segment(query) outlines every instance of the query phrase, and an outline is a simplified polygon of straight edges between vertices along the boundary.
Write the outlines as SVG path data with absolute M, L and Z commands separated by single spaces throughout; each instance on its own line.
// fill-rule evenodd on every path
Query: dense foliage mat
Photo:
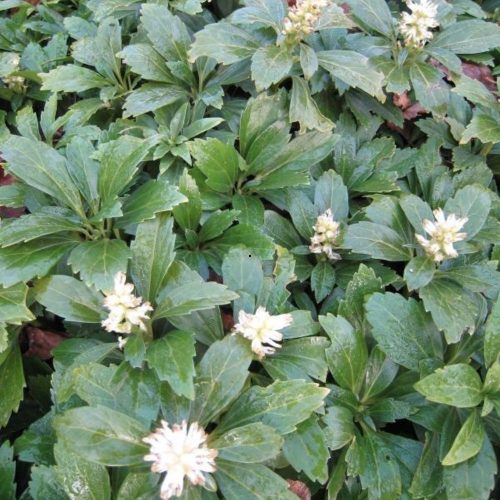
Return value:
M 494 178 L 500 171 L 500 9 L 496 0 L 347 0 L 107 0 L 1 0 L 0 9 L 0 498 L 126 500 L 167 498 L 204 499 L 486 499 L 495 497 L 500 421 L 500 273 L 500 203 Z

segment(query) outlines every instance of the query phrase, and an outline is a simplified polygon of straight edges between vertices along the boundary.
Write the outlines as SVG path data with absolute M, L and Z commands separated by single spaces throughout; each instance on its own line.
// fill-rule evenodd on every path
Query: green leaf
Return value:
M 482 82 L 462 74 L 459 78 L 454 79 L 455 86 L 452 91 L 466 98 L 475 104 L 480 104 L 488 108 L 496 106 L 496 100 L 494 96 Z
M 484 393 L 494 398 L 500 393 L 500 358 L 497 358 L 487 371 L 484 383 L 483 390 Z
M 41 73 L 42 83 L 41 89 L 54 92 L 82 92 L 86 90 L 97 88 L 102 88 L 110 86 L 111 82 L 96 72 L 87 68 L 71 64 L 59 66 L 48 73 Z
M 281 434 L 286 434 L 294 431 L 299 423 L 309 418 L 312 413 L 323 405 L 323 400 L 328 393 L 328 389 L 320 387 L 314 383 L 308 383 L 302 380 L 290 380 L 286 381 L 277 381 L 266 387 L 253 386 L 241 395 L 222 418 L 216 433 L 221 433 L 231 429 L 259 421 L 276 429 Z
M 418 257 L 414 257 L 406 266 L 404 272 L 404 278 L 410 291 L 426 286 L 432 279 L 436 270 L 436 267 L 434 261 L 427 257 L 422 256 Z
M 348 0 L 348 5 L 352 7 L 353 16 L 364 25 L 370 29 L 375 31 L 389 38 L 394 36 L 393 20 L 390 9 L 384 0 Z
M 5 441 L 0 447 L 0 497 L 6 500 L 14 500 L 16 497 L 16 490 L 15 477 L 16 465 L 13 458 L 13 450 L 10 446 L 8 441 Z
M 3 385 L 2 396 L 0 399 L 0 428 L 6 426 L 13 411 L 17 411 L 23 398 L 23 390 L 26 385 L 23 369 L 22 358 L 19 345 L 16 341 L 6 353 L 2 353 L 3 363 L 0 364 L 0 379 Z
M 496 143 L 500 142 L 500 126 L 498 120 L 493 117 L 486 114 L 476 113 L 465 130 L 460 141 L 460 144 L 466 144 L 473 138 L 477 138 L 484 143 Z
M 342 177 L 333 170 L 329 170 L 321 175 L 316 184 L 314 198 L 314 205 L 320 214 L 324 213 L 327 209 L 331 209 L 334 221 L 342 221 L 348 217 L 349 210 L 348 195 L 348 191 L 343 182 Z
M 257 23 L 273 27 L 278 31 L 281 27 L 281 23 L 286 15 L 285 2 L 281 0 L 276 1 L 272 0 L 245 0 L 244 3 L 245 7 L 237 9 L 231 16 L 232 22 L 239 24 L 248 24 Z
M 365 305 L 365 298 L 375 292 L 383 290 L 381 278 L 378 278 L 373 269 L 361 263 L 357 272 L 353 275 L 346 288 L 345 294 L 344 298 L 340 301 L 338 313 L 343 316 L 360 331 L 364 331 L 365 323 L 364 319 L 365 315 L 364 303 Z
M 500 46 L 500 28 L 495 23 L 478 20 L 466 20 L 449 25 L 446 29 L 433 38 L 432 42 L 429 45 L 430 48 L 437 48 L 446 49 L 457 54 L 474 54 L 488 51 Z
M 0 204 L 4 207 L 21 208 L 24 206 L 26 194 L 26 186 L 20 183 L 15 183 L 13 184 L 0 186 Z
M 172 331 L 160 339 L 153 342 L 148 348 L 145 358 L 149 366 L 154 370 L 161 381 L 167 381 L 170 385 L 176 394 L 186 397 L 190 399 L 194 399 L 194 391 L 193 378 L 195 373 L 193 359 L 195 354 L 194 343 L 194 336 L 192 333 L 183 331 Z
M 47 210 L 41 213 L 26 215 L 10 221 L 4 221 L 0 227 L 0 243 L 2 247 L 7 247 L 18 243 L 30 241 L 40 237 L 66 231 L 79 231 L 81 228 L 80 224 L 75 221 L 68 218 L 66 212 L 60 213 L 58 209 L 51 211 Z M 70 216 L 72 212 L 68 211 Z
M 214 138 L 210 138 L 206 140 L 196 140 L 190 144 L 190 152 L 196 160 L 196 167 L 200 169 L 207 178 L 206 181 L 207 186 L 218 192 L 224 193 L 232 191 L 238 176 L 240 166 L 244 161 L 232 145 L 224 143 L 218 139 Z
M 421 63 L 411 64 L 410 71 L 410 77 L 415 93 L 416 98 L 423 108 L 429 111 L 432 111 L 441 115 L 445 114 L 450 97 L 449 86 L 444 82 L 442 73 L 437 69 L 429 64 Z
M 99 164 L 91 156 L 96 152 L 90 140 L 83 137 L 75 136 L 69 143 L 66 148 L 67 168 L 70 175 L 73 181 L 82 195 L 91 206 L 98 200 L 97 186 L 99 171 Z
M 173 219 L 165 214 L 158 215 L 152 220 L 145 221 L 138 225 L 135 240 L 130 244 L 131 254 L 131 275 L 137 288 L 137 293 L 147 301 L 154 302 L 159 292 L 165 284 L 168 271 L 174 259 L 175 236 L 172 230 L 173 226 Z
M 325 358 L 325 348 L 330 344 L 324 337 L 306 337 L 285 342 L 281 348 L 275 354 L 264 359 L 262 363 L 267 372 L 276 380 L 282 380 L 301 379 L 306 380 L 313 379 L 325 381 L 327 374 L 327 364 Z
M 326 316 L 320 316 L 319 320 L 321 325 L 328 335 L 331 341 L 331 345 L 326 351 L 326 357 L 329 368 L 336 382 L 342 387 L 357 393 L 363 377 L 366 365 L 367 357 L 367 347 L 362 334 L 358 331 L 355 331 L 351 324 L 341 316 L 336 317 L 330 314 Z
M 102 305 L 103 299 L 102 295 L 89 288 L 83 283 L 69 276 L 53 275 L 37 282 L 34 288 L 36 300 L 44 306 L 51 312 L 66 319 L 66 320 L 87 323 L 100 323 L 105 318 L 106 314 Z
M 148 37 L 157 51 L 168 61 L 183 61 L 187 59 L 187 50 L 191 43 L 191 39 L 188 29 L 179 17 L 172 14 L 165 5 L 145 4 L 141 8 L 141 22 L 146 31 Z
M 454 466 L 444 467 L 443 474 L 443 480 L 448 498 L 458 498 L 466 500 L 488 500 L 490 498 L 490 492 L 494 489 L 497 470 L 497 462 L 494 450 L 488 438 L 486 438 L 478 455 L 466 461 Z
M 65 158 L 49 146 L 41 142 L 17 136 L 10 136 L 8 140 L 2 144 L 2 155 L 8 164 L 8 171 L 30 186 L 49 195 L 72 208 L 81 215 L 83 214 L 82 204 L 79 193 L 68 172 Z
M 68 262 L 71 266 L 74 273 L 79 273 L 82 280 L 89 286 L 94 286 L 100 290 L 112 290 L 114 277 L 119 272 L 126 272 L 130 252 L 125 242 L 121 240 L 116 240 L 103 239 L 84 242 L 74 248 L 68 258 Z
M 127 475 L 121 485 L 117 495 L 117 500 L 143 499 L 154 498 L 158 491 L 158 487 L 157 484 L 160 477 L 159 475 L 151 472 L 145 473 L 130 472 Z
M 110 201 L 115 199 L 125 189 L 136 174 L 140 163 L 144 159 L 148 152 L 150 145 L 147 141 L 128 135 L 124 135 L 117 139 L 101 145 L 98 151 L 98 155 L 101 162 L 101 166 L 99 174 L 98 187 L 99 194 L 104 201 Z
M 239 150 L 244 158 L 248 158 L 250 152 L 261 135 L 269 128 L 278 122 L 278 124 L 286 119 L 287 111 L 283 93 L 278 93 L 272 96 L 261 93 L 260 95 L 249 100 L 241 115 L 239 136 L 240 142 Z
M 247 249 L 235 247 L 230 250 L 226 255 L 222 265 L 222 274 L 224 284 L 230 289 L 238 293 L 245 292 L 251 295 L 258 295 L 263 285 L 264 275 L 261 263 L 259 259 L 251 254 Z
M 238 217 L 238 212 L 234 210 L 225 210 L 223 211 L 217 211 L 212 213 L 203 224 L 198 236 L 200 242 L 204 242 L 212 240 L 222 235 L 233 223 Z
M 368 58 L 360 53 L 348 50 L 331 50 L 317 52 L 318 64 L 325 69 L 335 78 L 340 80 L 351 87 L 358 88 L 375 97 L 383 103 L 385 100 L 385 95 L 383 91 L 382 86 L 384 79 L 384 75 L 371 66 Z
M 433 221 L 433 215 L 431 207 L 427 203 L 417 196 L 412 194 L 405 194 L 400 198 L 399 203 L 409 222 L 418 233 L 425 234 L 422 223 L 424 219 Z
M 224 118 L 203 118 L 193 122 L 182 130 L 182 135 L 189 139 L 193 138 L 215 127 L 224 122 Z
M 284 45 L 270 45 L 258 48 L 252 56 L 251 71 L 251 76 L 255 83 L 258 92 L 264 90 L 273 84 L 278 83 L 284 78 L 288 76 L 294 62 L 294 58 L 289 48 Z
M 72 389 L 76 395 L 91 406 L 104 406 L 113 410 L 120 411 L 136 419 L 147 427 L 152 421 L 156 419 L 160 403 L 158 399 L 159 384 L 157 379 L 151 370 L 136 370 L 127 364 L 123 364 L 119 367 L 112 365 L 107 367 L 92 361 L 85 364 L 79 364 L 64 374 L 66 381 L 72 381 Z M 126 348 L 139 337 L 133 336 L 127 341 Z M 126 349 L 124 355 L 128 355 Z
M 218 307 L 207 310 L 197 311 L 184 316 L 177 316 L 168 320 L 177 328 L 194 332 L 196 336 L 196 340 L 207 346 L 218 340 L 222 339 L 224 335 L 222 320 L 220 311 Z
M 431 312 L 434 321 L 438 328 L 444 332 L 446 340 L 449 344 L 458 342 L 465 331 L 474 331 L 479 308 L 478 297 L 464 289 L 460 285 L 453 281 L 446 279 L 435 279 L 429 284 L 419 290 L 420 297 L 423 301 L 426 311 Z
M 197 32 L 189 53 L 189 57 L 191 62 L 203 56 L 212 57 L 220 63 L 227 65 L 235 63 L 251 57 L 260 46 L 261 42 L 250 33 L 227 22 L 223 21 L 218 23 L 208 24 L 202 30 Z
M 187 98 L 187 92 L 182 88 L 177 86 L 158 83 L 146 83 L 128 95 L 125 101 L 123 117 L 136 117 L 174 103 Z
M 355 427 L 351 411 L 341 406 L 332 406 L 327 408 L 327 413 L 321 420 L 326 424 L 325 435 L 328 448 L 333 451 L 342 448 L 351 442 L 355 435 Z
M 314 235 L 314 231 L 313 227 L 317 219 L 317 210 L 305 192 L 296 190 L 289 190 L 287 197 L 287 203 L 291 218 L 296 229 L 304 239 L 309 240 Z
M 494 270 L 494 268 L 487 265 L 467 265 L 463 266 L 457 266 L 445 272 L 439 272 L 437 275 L 442 278 L 443 277 L 451 279 L 461 285 L 468 290 L 473 292 L 486 293 L 497 288 L 500 281 L 500 273 Z
M 487 366 L 490 366 L 498 357 L 500 353 L 500 299 L 499 297 L 493 306 L 489 317 L 486 323 L 485 328 L 484 351 L 484 355 Z
M 50 270 L 61 258 L 66 252 L 77 244 L 76 240 L 60 236 L 49 236 L 23 244 L 15 245 L 11 247 L 0 249 L 0 284 L 6 287 L 9 287 L 20 282 L 26 282 L 35 277 L 44 277 Z
M 360 475 L 361 483 L 363 489 L 368 491 L 370 499 L 383 500 L 391 498 L 399 498 L 402 492 L 402 487 L 399 467 L 396 459 L 391 451 L 374 431 L 367 431 L 365 435 L 357 438 L 349 448 L 346 456 L 346 460 L 348 464 L 348 476 Z
M 369 357 L 366 369 L 363 391 L 363 398 L 366 400 L 372 398 L 389 387 L 395 378 L 398 372 L 398 365 L 391 360 L 377 345 L 372 350 Z
M 23 137 L 37 141 L 41 140 L 37 115 L 33 111 L 32 107 L 29 105 L 27 105 L 18 112 L 16 116 L 16 125 L 18 130 Z
M 374 258 L 390 261 L 407 261 L 411 259 L 412 255 L 411 249 L 405 247 L 405 242 L 401 236 L 395 231 L 389 227 L 378 224 L 363 221 L 349 226 L 347 233 L 344 240 L 344 246 L 358 253 L 369 255 Z
M 197 368 L 197 374 L 195 388 L 196 396 L 190 416 L 193 421 L 198 421 L 204 426 L 211 422 L 238 397 L 249 375 L 248 369 L 253 358 L 253 354 L 247 342 L 239 336 L 227 336 L 222 340 L 213 343 L 203 357 Z M 255 422 L 249 421 L 223 429 L 228 430 Z
M 31 476 L 29 484 L 29 492 L 30 498 L 37 499 L 49 498 L 53 500 L 65 500 L 68 498 L 62 487 L 57 480 L 56 475 L 56 471 L 54 468 L 43 465 L 38 465 L 32 467 L 30 472 Z
M 316 481 L 322 484 L 326 482 L 328 478 L 328 469 L 327 464 L 330 457 L 325 436 L 321 427 L 320 427 L 316 416 L 312 415 L 309 419 L 297 425 L 296 431 L 286 435 L 283 450 L 284 455 L 292 466 L 298 472 L 304 472 L 311 481 Z
M 302 244 L 301 238 L 295 229 L 293 224 L 291 222 L 272 210 L 266 210 L 264 214 L 264 232 L 273 239 L 275 243 L 286 248 L 293 248 Z
M 124 48 L 120 54 L 126 64 L 130 66 L 133 72 L 139 74 L 143 79 L 166 83 L 173 83 L 173 78 L 171 73 L 166 64 L 164 59 L 151 45 L 143 43 L 139 43 L 130 45 Z M 166 41 L 170 38 L 166 36 Z
M 300 46 L 300 62 L 303 73 L 306 80 L 310 80 L 318 69 L 319 66 L 317 58 L 316 53 L 312 48 L 305 44 L 301 43 Z
M 26 306 L 26 299 L 28 291 L 28 287 L 24 283 L 20 283 L 11 287 L 7 288 L 0 287 L 0 323 L 20 324 L 24 321 L 29 321 L 35 319 L 35 318 L 31 312 Z
M 426 439 L 419 463 L 415 472 L 409 491 L 415 498 L 423 498 L 431 497 L 436 494 L 443 487 L 442 480 L 443 473 L 439 463 L 439 434 L 435 433 L 433 434 L 426 434 Z
M 332 290 L 335 283 L 335 271 L 330 262 L 322 261 L 317 264 L 313 269 L 311 276 L 311 288 L 315 295 L 316 302 L 320 302 L 329 295 Z
M 429 314 L 426 313 L 421 303 L 411 299 L 406 300 L 403 296 L 393 293 L 374 293 L 366 303 L 367 318 L 372 327 L 372 333 L 380 348 L 390 356 L 392 360 L 411 370 L 418 371 L 421 362 L 427 359 L 442 359 L 443 349 L 440 335 Z
M 291 339 L 305 337 L 315 335 L 320 332 L 320 327 L 318 323 L 313 320 L 310 311 L 302 310 L 295 310 L 290 313 L 293 318 L 293 323 L 282 331 L 284 339 Z
M 478 185 L 469 185 L 457 191 L 454 197 L 447 201 L 444 210 L 447 213 L 453 213 L 458 217 L 467 217 L 468 219 L 461 231 L 467 232 L 467 240 L 471 239 L 478 233 L 485 223 L 491 207 L 491 198 L 488 190 Z
M 270 260 L 274 253 L 274 245 L 272 239 L 263 233 L 260 229 L 253 225 L 241 223 L 227 230 L 221 238 L 213 241 L 219 250 L 225 253 L 235 246 L 242 245 L 247 246 L 255 255 L 264 260 Z
M 150 180 L 135 190 L 131 195 L 127 197 L 123 205 L 123 215 L 117 222 L 122 227 L 132 224 L 137 224 L 149 219 L 153 219 L 157 213 L 171 210 L 176 206 L 189 200 L 173 186 L 164 181 L 154 180 Z
M 208 446 L 218 450 L 218 459 L 247 464 L 264 462 L 273 458 L 280 452 L 283 444 L 283 439 L 273 428 L 260 423 L 254 423 L 228 431 L 220 437 L 213 441 L 209 441 Z
M 442 461 L 443 466 L 448 466 L 455 465 L 476 456 L 482 448 L 485 437 L 485 431 L 479 411 L 473 410 L 463 425 L 455 439 L 451 448 Z
M 196 231 L 199 224 L 202 212 L 201 200 L 199 190 L 195 181 L 186 169 L 183 173 L 178 182 L 179 191 L 189 199 L 189 203 L 179 205 L 174 208 L 173 213 L 176 221 L 183 230 L 189 229 Z
M 241 223 L 248 224 L 254 224 L 261 227 L 264 223 L 264 206 L 260 198 L 236 193 L 233 197 L 232 204 L 233 202 L 233 208 L 239 211 L 240 213 L 238 218 Z
M 482 385 L 480 377 L 474 369 L 469 365 L 458 363 L 460 364 L 449 365 L 438 370 L 417 382 L 414 387 L 419 392 L 425 396 L 428 400 L 461 408 L 467 408 L 477 406 L 482 400 Z
M 55 474 L 59 482 L 69 497 L 78 498 L 82 500 L 93 500 L 99 498 L 109 498 L 111 494 L 110 481 L 108 473 L 104 466 L 86 461 L 72 452 L 71 449 L 67 449 L 59 444 L 54 445 L 54 452 L 57 463 L 55 470 Z
M 86 460 L 109 466 L 128 466 L 144 464 L 144 457 L 150 448 L 141 440 L 148 434 L 148 430 L 138 421 L 124 414 L 101 406 L 97 407 L 82 407 L 69 410 L 55 418 L 54 423 L 58 438 L 64 445 Z
M 297 496 L 289 491 L 287 482 L 282 478 L 263 465 L 257 464 L 239 464 L 235 462 L 223 460 L 217 460 L 217 470 L 214 475 L 218 485 L 224 498 L 231 499 L 265 499 L 278 498 L 281 500 L 294 500 Z
M 162 292 L 158 300 L 158 305 L 155 310 L 153 318 L 155 319 L 184 315 L 194 311 L 209 309 L 215 306 L 226 304 L 237 298 L 239 296 L 224 286 L 213 282 L 205 282 L 199 277 L 175 286 L 168 286 Z

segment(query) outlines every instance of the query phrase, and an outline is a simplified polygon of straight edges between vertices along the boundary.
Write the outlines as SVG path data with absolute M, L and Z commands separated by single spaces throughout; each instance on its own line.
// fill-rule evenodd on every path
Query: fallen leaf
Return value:
M 67 337 L 65 334 L 50 331 L 31 326 L 27 326 L 24 330 L 28 340 L 28 350 L 23 354 L 28 357 L 36 357 L 42 360 L 47 360 L 52 358 L 52 350 Z

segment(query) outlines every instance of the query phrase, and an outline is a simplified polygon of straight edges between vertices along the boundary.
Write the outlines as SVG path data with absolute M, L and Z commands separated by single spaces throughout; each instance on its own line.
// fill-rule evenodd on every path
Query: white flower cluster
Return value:
M 427 239 L 421 235 L 416 234 L 417 240 L 424 249 L 427 255 L 437 262 L 440 262 L 448 258 L 453 258 L 459 256 L 452 243 L 464 240 L 467 235 L 465 232 L 459 232 L 468 220 L 468 218 L 457 218 L 455 214 L 451 214 L 446 218 L 442 209 L 435 209 L 433 213 L 436 221 L 434 222 L 424 219 L 423 223 L 423 228 L 431 239 Z
M 407 0 L 407 4 L 412 13 L 406 12 L 402 13 L 401 20 L 399 24 L 399 29 L 401 34 L 404 38 L 406 45 L 419 47 L 423 47 L 427 41 L 431 39 L 433 35 L 431 29 L 436 28 L 439 24 L 436 18 L 437 14 L 437 7 L 432 0 Z
M 10 75 L 2 77 L 3 83 L 10 89 L 18 93 L 23 91 L 26 87 L 25 82 L 25 78 L 21 76 Z M 12 71 L 13 73 L 19 69 L 20 61 L 19 55 L 15 54 L 12 54 L 11 60 L 6 63 L 13 68 Z
M 114 289 L 110 292 L 105 292 L 104 306 L 110 311 L 106 320 L 102 321 L 102 325 L 108 332 L 131 333 L 133 326 L 137 326 L 145 332 L 146 328 L 144 321 L 149 319 L 147 312 L 154 310 L 148 302 L 142 303 L 142 298 L 133 295 L 134 284 L 126 284 L 126 275 L 120 271 L 114 278 Z
M 288 16 L 283 21 L 284 25 L 283 34 L 292 38 L 301 39 L 316 30 L 318 21 L 321 14 L 321 10 L 329 4 L 329 0 L 296 0 L 295 5 L 289 8 Z
M 21 92 L 26 89 L 25 78 L 21 76 L 7 76 L 2 78 L 3 81 L 6 86 L 10 89 L 17 93 Z
M 340 260 L 340 255 L 333 250 L 337 239 L 339 235 L 340 224 L 333 219 L 331 209 L 327 209 L 322 215 L 318 216 L 316 223 L 313 227 L 316 233 L 312 236 L 309 248 L 312 253 L 319 254 L 323 254 L 327 256 L 330 261 Z
M 234 328 L 235 333 L 240 334 L 251 341 L 251 350 L 258 355 L 259 359 L 275 353 L 276 349 L 281 347 L 280 343 L 284 335 L 278 331 L 289 326 L 293 323 L 293 318 L 291 314 L 285 314 L 273 316 L 268 313 L 264 307 L 259 307 L 253 315 L 240 310 L 237 323 Z
M 189 426 L 184 420 L 181 425 L 175 424 L 171 427 L 162 419 L 161 426 L 143 440 L 150 445 L 150 453 L 144 457 L 145 461 L 154 462 L 151 466 L 152 471 L 158 473 L 167 472 L 162 483 L 160 495 L 162 500 L 182 495 L 185 476 L 194 485 L 203 485 L 207 480 L 208 474 L 216 471 L 215 459 L 218 453 L 217 449 L 211 449 L 206 446 L 207 435 L 196 421 Z

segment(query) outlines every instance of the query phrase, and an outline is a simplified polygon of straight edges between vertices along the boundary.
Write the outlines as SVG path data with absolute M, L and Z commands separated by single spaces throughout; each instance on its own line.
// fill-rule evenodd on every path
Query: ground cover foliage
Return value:
M 208 499 L 486 499 L 495 497 L 500 421 L 500 314 L 498 261 L 500 257 L 500 204 L 494 179 L 500 168 L 499 9 L 496 0 L 472 1 L 296 0 L 119 0 L 45 1 L 0 0 L 0 498 L 129 500 L 165 498 Z

